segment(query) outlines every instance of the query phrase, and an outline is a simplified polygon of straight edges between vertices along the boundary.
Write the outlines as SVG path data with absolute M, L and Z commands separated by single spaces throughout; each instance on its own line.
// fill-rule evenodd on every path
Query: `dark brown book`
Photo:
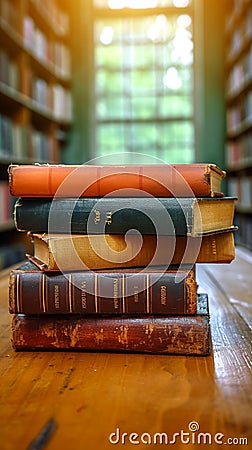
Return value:
M 61 273 L 55 272 L 43 272 L 29 261 L 16 269 L 11 271 L 9 285 L 9 307 L 10 313 L 17 314 L 105 314 L 120 314 L 124 313 L 133 314 L 194 314 L 196 310 L 196 292 L 197 286 L 194 266 L 190 269 L 175 268 L 167 270 L 155 269 L 151 270 L 143 269 L 99 271 L 89 271 Z
M 131 315 L 111 316 L 88 316 L 84 317 L 79 315 L 51 316 L 44 315 L 36 316 L 14 315 L 12 323 L 12 343 L 15 350 L 65 350 L 134 352 L 166 354 L 195 355 L 207 355 L 210 351 L 210 319 L 208 307 L 208 294 L 199 294 L 197 301 L 197 313 L 193 315 L 154 316 L 154 315 L 136 317 Z

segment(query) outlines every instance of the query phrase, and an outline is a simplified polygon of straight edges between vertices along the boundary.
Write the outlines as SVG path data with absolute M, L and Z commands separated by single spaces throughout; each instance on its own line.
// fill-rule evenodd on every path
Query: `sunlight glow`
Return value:
M 189 4 L 190 3 L 189 0 L 173 0 L 173 3 L 175 7 L 187 7 Z
M 192 20 L 190 16 L 186 14 L 184 14 L 180 15 L 177 19 L 177 22 L 178 26 L 182 28 L 186 28 L 190 26 L 192 22 Z
M 166 39 L 167 27 L 167 17 L 161 14 L 156 17 L 155 21 L 149 28 L 147 32 L 147 35 L 150 40 L 154 42 L 161 41 Z
M 120 9 L 128 7 L 128 8 L 135 9 L 140 9 L 153 8 L 157 6 L 158 6 L 158 0 L 109 0 L 108 3 L 109 8 L 114 9 Z
M 177 90 L 178 89 L 182 86 L 182 82 L 178 71 L 175 67 L 170 67 L 167 71 L 163 78 L 163 84 L 167 87 L 173 90 Z
M 100 36 L 100 42 L 105 45 L 108 45 L 112 43 L 114 34 L 114 30 L 111 26 L 108 26 L 104 27 Z
M 173 50 L 171 56 L 173 63 L 180 63 L 184 65 L 188 65 L 192 64 L 193 60 L 193 45 L 192 36 L 191 32 L 190 32 L 184 28 L 181 27 L 176 30 L 176 34 L 173 40 Z

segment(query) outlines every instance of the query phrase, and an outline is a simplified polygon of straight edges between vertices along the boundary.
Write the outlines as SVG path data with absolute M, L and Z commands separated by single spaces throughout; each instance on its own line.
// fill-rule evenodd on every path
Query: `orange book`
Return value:
M 22 197 L 101 197 L 108 195 L 115 197 L 141 197 L 151 195 L 157 197 L 205 197 L 224 196 L 221 192 L 221 182 L 226 173 L 213 164 L 178 164 L 172 165 L 168 164 L 152 165 L 105 165 L 101 166 L 91 165 L 60 165 L 36 164 L 34 165 L 10 165 L 9 170 L 9 179 L 10 191 L 12 195 Z

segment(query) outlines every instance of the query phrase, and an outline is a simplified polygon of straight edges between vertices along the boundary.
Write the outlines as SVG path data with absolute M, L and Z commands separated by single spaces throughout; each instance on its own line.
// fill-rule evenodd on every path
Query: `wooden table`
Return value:
M 252 256 L 238 249 L 236 260 L 230 265 L 198 265 L 197 276 L 201 291 L 209 293 L 213 351 L 209 357 L 192 357 L 97 353 L 13 352 L 10 342 L 10 317 L 8 313 L 8 271 L 2 274 L 0 281 L 1 305 L 0 328 L 1 335 L 0 380 L 0 450 L 40 450 L 44 448 L 51 450 L 98 450 L 117 448 L 153 448 L 162 447 L 179 449 L 192 448 L 221 448 L 220 442 L 232 444 L 237 448 L 252 448 L 252 374 L 251 370 L 252 282 Z M 164 444 L 165 437 L 172 441 L 175 432 L 176 444 Z M 166 433 L 161 436 L 154 433 Z M 199 432 L 208 433 L 200 436 Z M 199 427 L 199 431 L 192 432 Z

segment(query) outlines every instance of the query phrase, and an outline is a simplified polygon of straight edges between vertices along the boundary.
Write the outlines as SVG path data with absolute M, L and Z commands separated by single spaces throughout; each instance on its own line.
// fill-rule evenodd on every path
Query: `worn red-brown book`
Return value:
M 37 314 L 104 314 L 120 314 L 124 313 L 133 314 L 194 314 L 196 310 L 196 292 L 197 286 L 194 267 L 189 270 L 174 268 L 164 272 L 160 269 L 147 270 L 143 269 L 100 271 L 87 271 L 63 273 L 43 272 L 31 263 L 27 262 L 16 269 L 11 271 L 9 285 L 9 307 L 10 313 Z
M 135 352 L 164 354 L 197 355 L 207 355 L 210 351 L 210 319 L 208 307 L 208 294 L 199 294 L 197 301 L 197 314 L 193 315 L 150 316 L 143 316 L 135 317 L 131 315 L 111 316 L 88 316 L 84 317 L 79 315 L 69 316 L 42 315 L 38 316 L 14 315 L 12 323 L 12 343 L 15 350 L 66 350 Z
M 25 197 L 81 197 L 102 197 L 108 194 L 115 197 L 136 197 L 150 195 L 157 197 L 201 197 L 222 196 L 221 189 L 221 182 L 226 173 L 213 164 L 182 164 L 172 165 L 168 164 L 146 165 L 105 165 L 101 166 L 91 165 L 37 165 L 10 165 L 9 170 L 9 182 L 11 195 Z

